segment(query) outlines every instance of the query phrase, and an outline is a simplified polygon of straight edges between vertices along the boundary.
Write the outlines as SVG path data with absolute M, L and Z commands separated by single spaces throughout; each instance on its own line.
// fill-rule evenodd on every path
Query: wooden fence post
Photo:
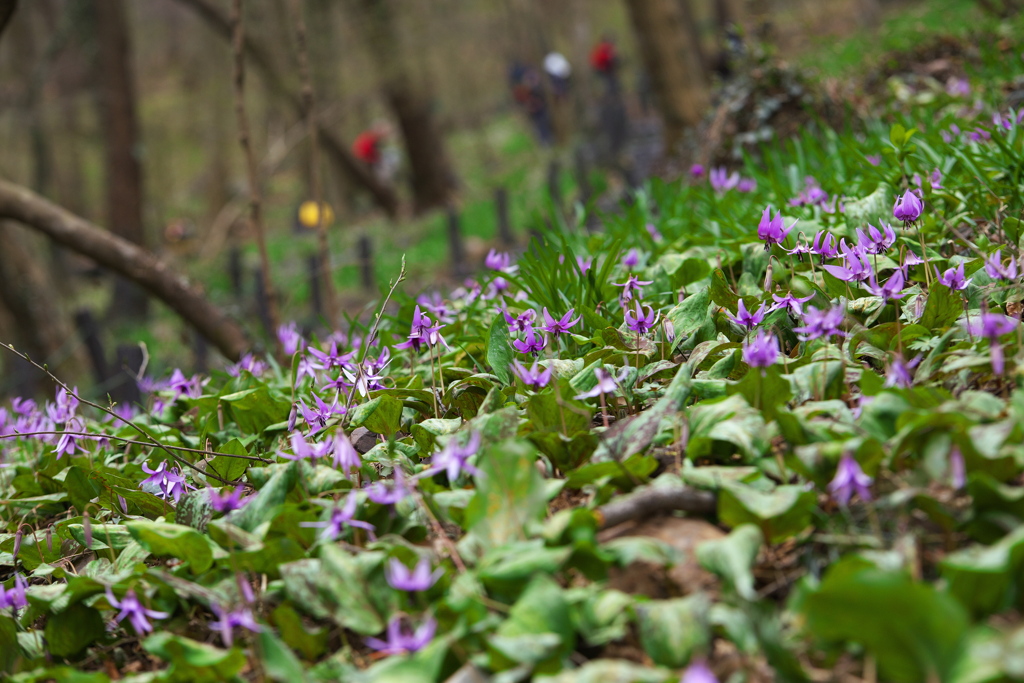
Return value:
M 315 254 L 307 255 L 307 271 L 310 290 L 310 295 L 312 311 L 314 315 L 318 320 L 324 316 L 321 275 L 321 259 L 319 255 Z

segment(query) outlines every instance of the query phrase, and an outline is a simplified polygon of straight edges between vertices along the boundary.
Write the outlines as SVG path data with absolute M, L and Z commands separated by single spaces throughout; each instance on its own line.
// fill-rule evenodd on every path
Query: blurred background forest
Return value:
M 428 284 L 455 286 L 481 264 L 488 248 L 522 246 L 546 214 L 571 218 L 576 208 L 612 209 L 623 187 L 721 157 L 701 149 L 698 125 L 741 58 L 794 60 L 814 48 L 819 75 L 836 76 L 863 54 L 822 59 L 822 46 L 854 31 L 872 32 L 889 12 L 909 6 L 943 5 L 959 12 L 973 3 L 866 0 L 58 0 L 3 1 L 0 10 L 16 6 L 0 44 L 0 179 L 28 188 L 70 212 L 155 253 L 243 326 L 251 337 L 269 340 L 274 318 L 319 327 L 343 324 L 339 312 L 358 317 L 409 256 L 410 291 Z M 127 382 L 121 368 L 141 363 L 141 340 L 156 368 L 216 365 L 216 351 L 166 307 L 83 256 L 9 220 L 0 220 L 0 336 L 69 378 L 110 391 Z M 256 176 L 275 305 L 268 306 L 249 204 L 251 173 Z M 5 357 L 0 394 L 32 392 L 36 374 Z M 253 169 L 239 144 L 238 54 L 244 56 L 244 99 Z M 615 47 L 615 84 L 594 65 L 594 51 L 603 39 Z M 566 81 L 542 79 L 517 99 L 516 86 L 540 72 L 553 52 L 564 61 L 551 65 Z M 360 158 L 359 138 L 378 134 L 380 161 Z M 541 130 L 530 97 L 543 101 L 550 131 Z M 244 30 L 242 49 L 233 49 L 240 6 Z M 666 82 L 676 76 L 686 82 L 680 92 Z M 317 197 L 331 209 L 317 217 Z

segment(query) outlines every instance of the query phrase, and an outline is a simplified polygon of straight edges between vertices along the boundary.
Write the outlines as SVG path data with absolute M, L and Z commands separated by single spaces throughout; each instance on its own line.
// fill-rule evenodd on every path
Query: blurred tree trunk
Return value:
M 399 124 L 409 164 L 415 211 L 419 212 L 447 203 L 455 189 L 455 177 L 433 109 L 433 93 L 425 79 L 413 77 L 410 65 L 411 56 L 404 53 L 399 36 L 395 9 L 389 0 L 355 0 L 351 5 L 356 9 L 381 85 L 384 97 Z
M 132 55 L 123 0 L 93 0 L 97 44 L 96 75 L 100 124 L 104 141 L 106 180 L 106 211 L 108 225 L 115 234 L 139 246 L 144 246 L 142 168 L 137 155 L 140 147 L 132 69 Z M 144 319 L 148 312 L 148 298 L 145 292 L 129 281 L 120 277 L 116 279 L 110 315 L 123 319 Z
M 667 154 L 672 154 L 681 140 L 686 128 L 699 123 L 709 103 L 707 79 L 695 43 L 691 40 L 679 0 L 625 0 L 643 63 L 650 77 L 659 111 L 663 120 L 665 148 Z

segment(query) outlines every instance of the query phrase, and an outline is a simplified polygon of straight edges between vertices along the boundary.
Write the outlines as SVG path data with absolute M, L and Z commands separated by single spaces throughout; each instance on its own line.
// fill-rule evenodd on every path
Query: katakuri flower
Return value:
M 862 501 L 868 501 L 872 499 L 869 487 L 873 479 L 864 473 L 855 459 L 850 454 L 844 454 L 841 459 L 835 476 L 828 486 L 828 490 L 838 503 L 845 507 L 854 493 L 858 494 Z
M 436 620 L 429 616 L 414 632 L 403 628 L 401 616 L 396 615 L 390 619 L 387 629 L 387 641 L 369 637 L 365 639 L 365 643 L 373 649 L 388 655 L 404 654 L 418 651 L 430 643 L 434 636 L 437 625 Z
M 794 328 L 795 332 L 799 333 L 801 340 L 808 341 L 837 334 L 842 335 L 841 326 L 845 318 L 845 306 L 841 303 L 829 309 L 821 310 L 813 306 L 808 307 L 803 316 L 804 326 Z
M 106 590 L 106 597 L 111 606 L 121 611 L 115 617 L 116 622 L 120 622 L 127 617 L 137 634 L 141 635 L 152 631 L 154 629 L 147 619 L 164 619 L 170 616 L 169 613 L 149 609 L 144 607 L 139 600 L 134 590 L 129 589 L 121 600 L 116 599 L 108 586 Z
M 656 314 L 651 306 L 641 306 L 640 301 L 634 301 L 634 312 L 627 310 L 624 315 L 626 324 L 629 329 L 639 334 L 644 334 L 655 326 L 661 314 Z M 646 309 L 646 314 L 643 310 Z
M 936 275 L 940 283 L 948 287 L 953 291 L 960 291 L 965 290 L 973 278 L 965 278 L 964 263 L 962 262 L 956 267 L 945 270 L 941 275 L 936 267 L 935 270 Z
M 843 239 L 840 244 L 844 254 L 844 266 L 828 265 L 822 266 L 825 270 L 838 279 L 848 282 L 864 282 L 872 276 L 874 272 L 866 253 L 857 246 L 850 248 Z
M 923 356 L 919 355 L 910 361 L 905 361 L 901 355 L 895 355 L 886 372 L 885 378 L 884 387 L 910 388 L 913 384 L 913 371 L 921 361 Z
M 756 311 L 751 312 L 747 310 L 745 303 L 742 299 L 739 299 L 738 304 L 737 314 L 734 316 L 727 312 L 726 315 L 730 321 L 747 329 L 748 331 L 763 321 L 766 314 L 766 303 L 762 303 Z
M 414 569 L 410 570 L 403 562 L 392 556 L 385 570 L 385 576 L 388 583 L 393 589 L 409 592 L 425 591 L 432 587 L 444 573 L 444 569 L 439 567 L 431 572 L 431 562 L 425 558 L 421 558 Z
M 609 394 L 618 389 L 620 383 L 625 379 L 629 372 L 629 368 L 624 368 L 618 377 L 609 372 L 602 367 L 598 367 L 593 371 L 597 382 L 593 388 L 576 396 L 575 399 L 580 399 L 596 397 L 602 394 Z
M 230 648 L 233 644 L 235 628 L 241 627 L 255 633 L 261 632 L 263 628 L 255 619 L 249 606 L 240 606 L 230 609 L 226 609 L 215 602 L 211 602 L 210 608 L 219 619 L 209 624 L 210 629 L 219 632 L 225 645 Z
M 539 361 L 534 361 L 533 365 L 528 368 L 517 360 L 513 361 L 513 373 L 522 381 L 525 386 L 538 390 L 547 386 L 551 379 L 552 373 L 551 368 L 539 368 Z
M 683 673 L 680 683 L 719 683 L 718 679 L 706 664 L 705 662 L 699 660 L 691 663 Z
M 512 333 L 518 332 L 522 332 L 532 327 L 537 315 L 534 310 L 528 309 L 514 318 L 507 310 L 501 312 Z
M 277 337 L 283 351 L 286 355 L 291 356 L 305 347 L 305 341 L 298 326 L 294 321 L 289 323 L 280 325 L 277 330 Z
M 742 355 L 744 361 L 748 366 L 756 368 L 766 368 L 776 363 L 780 352 L 779 341 L 774 334 L 760 330 L 752 340 L 743 342 Z
M 636 267 L 641 259 L 638 250 L 635 248 L 631 248 L 624 257 L 621 262 L 623 267 L 628 270 Z
M 858 246 L 867 253 L 876 255 L 883 254 L 896 242 L 896 234 L 891 225 L 880 222 L 881 230 L 870 224 L 867 225 L 867 232 L 860 228 L 855 229 L 858 239 Z
M 354 470 L 358 470 L 362 464 L 362 460 L 361 456 L 353 446 L 349 438 L 341 431 L 335 433 L 333 437 L 329 443 L 333 466 L 341 471 L 347 476 Z
M 811 253 L 817 254 L 822 262 L 828 258 L 835 258 L 838 254 L 838 245 L 836 239 L 832 234 L 822 231 L 818 231 L 815 235 L 810 248 Z
M 26 592 L 27 584 L 23 576 L 16 573 L 14 579 L 14 585 L 9 589 L 5 589 L 0 584 L 0 609 L 8 609 L 17 610 L 27 607 L 27 601 Z
M 140 482 L 140 488 L 144 489 L 151 488 L 155 489 L 156 494 L 165 499 L 172 498 L 176 504 L 180 498 L 190 486 L 186 483 L 185 479 L 178 468 L 168 469 L 168 462 L 163 460 L 156 469 L 151 469 L 146 462 L 142 464 L 143 471 L 151 475 Z
M 879 285 L 873 272 L 865 286 L 869 292 L 882 298 L 884 302 L 899 299 L 904 296 L 903 290 L 905 283 L 904 275 L 902 269 L 896 269 L 884 285 Z
M 473 432 L 465 445 L 460 445 L 454 435 L 448 440 L 442 450 L 433 455 L 430 468 L 423 472 L 421 476 L 431 476 L 442 471 L 446 473 L 450 483 L 455 482 L 463 471 L 478 477 L 481 473 L 473 466 L 468 463 L 468 459 L 478 452 L 481 441 L 481 436 L 479 432 Z
M 765 209 L 758 226 L 757 233 L 759 239 L 765 242 L 765 251 L 770 251 L 772 244 L 777 244 L 781 245 L 785 240 L 797 221 L 795 220 L 787 228 L 784 223 L 781 212 L 776 212 L 775 216 L 771 218 L 771 208 L 770 206 Z
M 738 172 L 729 173 L 725 167 L 716 167 L 710 170 L 709 181 L 715 192 L 719 193 L 723 193 L 736 187 L 740 181 L 740 177 Z
M 966 485 L 966 470 L 964 458 L 958 446 L 953 445 L 949 454 L 949 465 L 951 485 L 955 490 L 963 489 Z
M 485 266 L 490 269 L 508 274 L 515 274 L 518 270 L 518 266 L 512 265 L 511 256 L 506 252 L 501 252 L 491 249 L 485 259 Z
M 366 529 L 372 538 L 376 528 L 370 523 L 355 519 L 357 501 L 354 494 L 350 493 L 347 497 L 343 507 L 332 507 L 328 520 L 313 522 L 300 522 L 301 527 L 322 528 L 318 538 L 323 541 L 334 541 L 342 534 L 346 526 Z
M 896 219 L 901 221 L 906 225 L 914 223 L 921 215 L 923 211 L 923 204 L 920 198 L 916 195 L 914 191 L 908 190 L 902 197 L 898 197 L 893 208 L 893 214 Z
M 582 316 L 577 316 L 573 321 L 574 308 L 572 308 L 559 319 L 552 318 L 545 306 L 542 311 L 545 324 L 540 327 L 540 329 L 551 334 L 557 339 L 558 335 L 568 333 L 570 329 L 580 321 Z
M 1001 258 L 1001 250 L 998 250 L 985 260 L 984 268 L 987 274 L 994 280 L 1013 280 L 1017 278 L 1018 274 L 1018 269 L 1016 260 L 1011 256 L 1010 260 L 1004 265 Z
M 982 313 L 979 320 L 972 320 L 968 326 L 968 330 L 972 335 L 981 337 L 989 340 L 989 347 L 992 369 L 998 375 L 1002 375 L 1004 371 L 1004 359 L 1003 348 L 999 341 L 1000 336 L 1015 331 L 1019 324 L 1018 320 L 999 313 Z
M 382 505 L 393 505 L 403 500 L 411 494 L 401 469 L 395 467 L 392 480 L 381 479 L 366 486 L 367 496 L 370 501 Z
M 512 344 L 515 349 L 521 353 L 528 354 L 537 354 L 544 349 L 548 341 L 546 335 L 542 334 L 538 335 L 536 330 L 532 327 L 528 327 L 525 333 L 523 340 L 513 340 Z
M 241 485 L 237 485 L 234 489 L 227 493 L 223 493 L 213 488 L 208 488 L 209 496 L 209 501 L 213 510 L 223 513 L 228 513 L 243 507 L 247 500 L 243 502 L 241 497 L 245 488 Z
M 309 428 L 315 433 L 323 429 L 327 426 L 327 422 L 336 415 L 344 415 L 347 411 L 344 405 L 338 403 L 337 398 L 332 404 L 328 404 L 317 395 L 313 393 L 314 406 L 310 407 L 300 397 L 299 404 L 299 409 Z
M 813 293 L 802 298 L 795 297 L 792 292 L 788 292 L 783 298 L 774 293 L 772 297 L 775 302 L 767 312 L 771 312 L 785 308 L 796 317 L 802 317 L 803 313 L 803 304 L 815 297 Z
M 397 349 L 406 349 L 411 348 L 418 353 L 423 345 L 433 347 L 439 343 L 449 348 L 447 343 L 439 332 L 445 325 L 434 325 L 429 317 L 422 314 L 418 304 L 414 310 L 413 320 L 410 333 L 406 341 L 396 345 Z
M 641 281 L 635 276 L 631 274 L 624 283 L 613 283 L 613 286 L 624 288 L 620 298 L 620 303 L 624 308 L 633 298 L 634 291 L 637 298 L 642 298 L 642 287 L 652 284 L 653 281 Z
M 696 163 L 691 166 L 689 170 L 691 177 L 696 179 L 704 176 L 705 172 L 705 168 L 702 164 Z

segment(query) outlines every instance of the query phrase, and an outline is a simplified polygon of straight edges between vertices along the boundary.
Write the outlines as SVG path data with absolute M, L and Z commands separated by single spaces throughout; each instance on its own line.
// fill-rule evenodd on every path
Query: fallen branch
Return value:
M 0 180 L 0 218 L 9 218 L 46 235 L 55 242 L 92 259 L 102 266 L 134 282 L 162 301 L 193 327 L 230 360 L 237 361 L 251 346 L 242 328 L 222 310 L 210 302 L 183 276 L 173 271 L 169 265 L 150 252 L 91 223 L 21 186 Z
M 648 487 L 602 506 L 596 512 L 601 529 L 609 528 L 625 522 L 649 517 L 659 512 L 681 511 L 699 514 L 713 514 L 717 507 L 717 496 L 713 493 L 684 486 L 676 487 Z

